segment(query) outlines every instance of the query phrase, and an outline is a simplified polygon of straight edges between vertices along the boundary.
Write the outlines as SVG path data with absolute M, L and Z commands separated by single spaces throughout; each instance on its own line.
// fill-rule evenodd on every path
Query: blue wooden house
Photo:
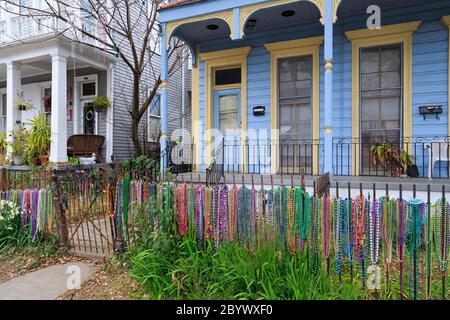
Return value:
M 180 38 L 189 46 L 193 58 L 192 91 L 192 132 L 194 168 L 201 173 L 213 163 L 223 165 L 224 171 L 257 174 L 296 174 L 304 170 L 308 174 L 317 175 L 325 172 L 347 176 L 394 176 L 400 173 L 398 167 L 374 161 L 372 146 L 382 144 L 410 155 L 412 163 L 410 174 L 422 177 L 449 178 L 449 63 L 450 0 L 179 0 L 169 4 L 159 13 L 162 30 L 162 81 L 165 88 L 171 85 L 167 80 L 168 59 L 167 50 L 173 38 Z M 167 89 L 161 95 L 163 118 L 167 118 Z M 168 138 L 163 134 L 161 141 L 164 150 Z M 168 123 L 163 120 L 163 133 Z

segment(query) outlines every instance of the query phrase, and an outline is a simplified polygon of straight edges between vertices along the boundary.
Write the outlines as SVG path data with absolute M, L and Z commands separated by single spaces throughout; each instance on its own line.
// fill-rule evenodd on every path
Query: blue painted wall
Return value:
M 437 136 L 446 137 L 448 133 L 448 30 L 439 22 L 442 16 L 450 14 L 450 1 L 445 0 L 437 4 L 425 5 L 398 10 L 383 12 L 382 23 L 386 25 L 417 20 L 422 20 L 423 24 L 413 36 L 413 133 L 414 137 L 423 136 Z M 200 43 L 200 52 L 207 52 L 245 46 L 249 45 L 253 48 L 248 58 L 248 129 L 270 129 L 270 56 L 263 45 L 267 43 L 323 35 L 323 28 L 318 22 L 313 24 L 294 28 L 276 30 L 262 34 L 253 34 L 238 41 L 232 41 L 228 38 Z M 334 69 L 333 114 L 334 136 L 350 138 L 352 133 L 352 74 L 351 43 L 345 38 L 344 31 L 366 28 L 366 16 L 342 18 L 335 25 L 334 50 Z M 423 118 L 419 113 L 418 107 L 424 104 L 435 104 L 444 106 L 444 112 L 439 119 Z M 203 61 L 200 66 L 200 115 L 202 119 L 202 135 L 205 129 L 204 117 L 205 113 L 205 69 Z M 320 99 L 321 137 L 323 137 L 324 78 L 323 57 L 323 46 L 320 52 Z M 341 161 L 347 165 L 338 173 L 345 174 L 351 172 L 352 163 L 351 154 L 351 143 L 343 152 Z M 252 111 L 254 106 L 267 105 L 265 117 L 254 117 Z M 270 172 L 269 161 L 264 168 L 264 172 Z M 421 173 L 426 172 L 426 163 L 421 167 Z

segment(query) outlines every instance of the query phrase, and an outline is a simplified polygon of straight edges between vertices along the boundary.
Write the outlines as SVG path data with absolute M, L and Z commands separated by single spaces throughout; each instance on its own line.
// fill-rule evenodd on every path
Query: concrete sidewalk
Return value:
M 81 284 L 89 279 L 96 270 L 95 266 L 85 263 L 69 263 L 62 265 L 57 265 L 38 270 L 13 279 L 4 283 L 0 284 L 0 300 L 54 300 L 69 290 L 74 289 L 72 286 L 80 283 Z

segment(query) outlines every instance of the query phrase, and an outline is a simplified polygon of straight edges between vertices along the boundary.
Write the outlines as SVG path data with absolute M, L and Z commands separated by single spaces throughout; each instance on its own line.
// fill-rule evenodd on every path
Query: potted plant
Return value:
M 371 150 L 373 161 L 375 165 L 379 164 L 385 168 L 386 168 L 390 165 L 395 166 L 398 176 L 407 176 L 408 170 L 412 165 L 412 158 L 410 154 L 406 151 L 392 146 L 389 142 L 383 141 L 385 142 L 376 143 L 371 146 Z
M 111 103 L 109 99 L 105 96 L 95 96 L 93 100 L 94 108 L 96 112 L 102 112 L 109 108 L 111 105 Z
M 48 163 L 48 159 L 51 141 L 51 128 L 46 118 L 46 115 L 40 112 L 35 118 L 29 121 L 30 128 L 29 139 L 27 145 L 27 158 L 29 163 L 37 163 L 39 159 L 40 165 L 45 165 Z
M 27 145 L 29 138 L 29 134 L 25 128 L 21 125 L 18 125 L 14 130 L 11 135 L 12 139 L 11 146 L 12 151 L 11 155 L 14 165 L 18 165 L 18 166 L 22 165 L 26 162 L 27 156 Z
M 4 133 L 0 133 L 0 164 L 4 164 L 6 155 L 7 147 L 8 143 L 7 142 L 7 138 L 6 133 L 2 132 Z
M 406 151 L 404 150 L 400 150 L 398 156 L 398 163 L 401 170 L 401 175 L 406 177 L 408 172 L 408 170 L 412 165 L 412 158 L 410 154 Z
M 31 110 L 33 106 L 31 106 L 33 105 L 22 100 L 19 100 L 15 103 L 17 110 L 22 111 L 24 111 Z
M 377 143 L 376 143 L 371 146 L 371 150 L 373 162 L 375 165 L 379 164 L 385 168 L 389 165 L 393 164 L 392 163 L 392 159 L 395 152 L 394 148 L 392 146 L 389 142 L 385 141 Z

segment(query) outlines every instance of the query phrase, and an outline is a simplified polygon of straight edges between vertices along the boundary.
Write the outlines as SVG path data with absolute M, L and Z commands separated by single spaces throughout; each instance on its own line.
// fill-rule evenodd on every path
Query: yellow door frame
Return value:
M 313 174 L 319 174 L 319 150 L 320 128 L 320 72 L 319 68 L 320 64 L 320 47 L 323 42 L 323 36 L 316 37 L 279 42 L 266 44 L 265 47 L 271 55 L 271 141 L 276 144 L 276 147 L 272 147 L 271 158 L 271 170 L 272 174 L 277 174 L 280 168 L 279 165 L 279 113 L 278 90 L 278 61 L 279 59 L 303 56 L 313 56 L 312 83 L 313 91 L 312 98 L 313 120 L 313 144 L 318 144 L 313 146 Z
M 380 29 L 364 29 L 346 32 L 346 38 L 352 42 L 352 141 L 358 141 L 360 137 L 360 49 L 365 48 L 386 45 L 403 44 L 403 138 L 412 138 L 412 71 L 413 67 L 412 58 L 412 34 L 421 26 L 421 21 L 412 22 L 385 26 Z M 360 176 L 360 152 L 358 144 L 352 144 L 352 157 L 353 161 L 352 172 L 354 176 Z
M 237 87 L 241 88 L 241 136 L 242 146 L 245 146 L 247 126 L 247 58 L 251 51 L 251 47 L 247 46 L 239 48 L 204 53 L 200 53 L 199 56 L 205 63 L 205 121 L 206 128 L 205 137 L 205 165 L 208 166 L 211 164 L 212 156 L 212 129 L 214 129 L 214 106 L 213 91 L 219 89 L 230 88 L 230 86 L 222 86 L 218 87 L 214 85 L 214 71 L 223 68 L 241 66 L 241 85 Z M 240 161 L 245 172 L 246 148 L 243 148 L 243 152 L 240 153 L 241 157 Z

